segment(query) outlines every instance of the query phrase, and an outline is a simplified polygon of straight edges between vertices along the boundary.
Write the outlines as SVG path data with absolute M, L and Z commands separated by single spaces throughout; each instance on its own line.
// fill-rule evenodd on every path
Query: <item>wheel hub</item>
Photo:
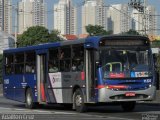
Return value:
M 27 97 L 27 101 L 28 105 L 31 105 L 31 100 L 32 102 L 31 97 L 31 96 L 30 93 Z
M 75 100 L 76 106 L 81 106 L 82 102 L 82 98 L 81 95 L 77 95 L 76 98 L 76 102 Z

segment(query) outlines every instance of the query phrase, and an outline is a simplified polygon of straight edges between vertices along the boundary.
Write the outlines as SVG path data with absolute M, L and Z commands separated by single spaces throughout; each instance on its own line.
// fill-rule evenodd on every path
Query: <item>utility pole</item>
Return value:
M 15 13 L 16 11 L 15 16 L 15 49 L 17 46 L 17 35 L 18 29 L 17 31 L 18 27 L 18 7 L 15 7 Z
M 135 9 L 139 12 L 141 13 L 139 14 L 142 14 L 143 19 L 142 24 L 144 35 L 148 34 L 146 33 L 147 29 L 146 30 L 147 26 L 146 22 L 147 18 L 146 14 L 147 16 L 146 12 L 147 4 L 147 0 L 141 0 L 143 1 L 139 0 L 131 0 L 129 4 L 128 2 L 128 5 Z
M 17 32 L 18 26 L 18 13 L 19 11 L 18 6 L 14 6 L 16 5 L 12 6 L 14 5 L 9 5 L 13 7 L 12 8 L 15 12 L 15 18 L 14 25 L 15 23 L 14 27 L 14 31 L 15 43 L 15 49 L 17 46 L 17 34 L 18 30 Z
M 143 14 L 144 12 L 143 16 L 143 20 L 144 26 L 143 24 L 144 28 L 144 33 L 146 36 L 147 32 L 146 34 L 147 28 L 147 22 L 146 24 L 147 16 L 146 12 L 147 6 L 147 0 L 144 0 L 144 9 Z

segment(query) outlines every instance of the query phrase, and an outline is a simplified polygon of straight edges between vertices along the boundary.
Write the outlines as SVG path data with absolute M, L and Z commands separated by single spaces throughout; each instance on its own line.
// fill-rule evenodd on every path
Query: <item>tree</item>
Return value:
M 43 43 L 52 42 L 60 40 L 58 37 L 59 32 L 55 30 L 51 31 L 51 33 L 49 33 L 49 30 L 42 26 L 32 26 L 34 27 L 29 27 L 23 34 L 18 36 L 17 41 L 17 46 L 20 47 L 33 45 L 37 45 Z
M 121 34 L 126 35 L 139 35 L 141 34 L 136 31 L 137 30 L 130 29 L 130 30 L 126 32 L 122 32 Z
M 57 36 L 61 34 L 60 33 L 58 30 L 52 30 L 50 33 L 50 37 L 49 42 L 61 41 L 60 37 Z
M 104 35 L 108 35 L 112 34 L 112 31 L 108 31 L 104 30 L 104 27 L 99 25 L 93 25 L 89 24 L 89 25 L 85 27 L 87 32 L 87 34 L 88 32 L 90 36 L 95 36 Z

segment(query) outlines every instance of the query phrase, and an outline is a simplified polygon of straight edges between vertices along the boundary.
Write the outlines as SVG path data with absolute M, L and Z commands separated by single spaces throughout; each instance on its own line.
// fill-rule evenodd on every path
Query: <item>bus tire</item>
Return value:
M 78 89 L 74 92 L 73 97 L 73 103 L 74 105 L 73 106 L 75 107 L 76 111 L 82 113 L 82 112 L 86 112 L 86 106 L 84 102 L 84 96 L 81 90 L 82 89 Z
M 134 101 L 130 101 L 132 102 L 123 102 L 122 101 L 121 106 L 123 110 L 123 111 L 128 112 L 129 112 L 133 111 L 136 105 L 136 102 Z
M 37 103 L 33 102 L 33 98 L 31 89 L 29 87 L 26 92 L 25 100 L 25 104 L 26 108 L 32 109 L 35 108 L 36 104 Z

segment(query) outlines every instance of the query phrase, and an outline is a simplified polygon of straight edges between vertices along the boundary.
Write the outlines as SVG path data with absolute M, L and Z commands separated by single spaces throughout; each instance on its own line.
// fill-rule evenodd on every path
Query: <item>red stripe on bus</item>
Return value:
M 41 97 L 42 101 L 46 101 L 45 91 L 44 88 L 44 84 L 42 82 L 40 85 Z
M 122 85 L 108 85 L 107 88 L 112 89 L 123 89 L 128 88 L 128 86 Z
M 103 85 L 98 85 L 97 88 L 100 89 L 106 87 Z

